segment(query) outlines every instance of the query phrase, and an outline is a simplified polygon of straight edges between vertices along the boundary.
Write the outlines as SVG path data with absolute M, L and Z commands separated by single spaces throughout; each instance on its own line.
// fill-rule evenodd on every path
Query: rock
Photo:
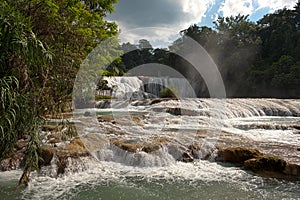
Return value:
M 58 159 L 56 163 L 57 167 L 57 175 L 62 174 L 66 173 L 65 172 L 66 166 L 67 168 L 68 161 L 68 157 L 58 157 Z
M 181 108 L 167 108 L 166 111 L 168 113 L 175 115 L 181 115 Z
M 29 137 L 25 137 L 25 135 L 23 138 L 18 140 L 15 145 L 13 149 L 12 147 L 12 152 L 1 160 L 0 165 L 0 171 L 8 171 L 17 169 L 21 167 L 23 163 L 26 150 L 29 139 Z
M 97 116 L 98 121 L 101 122 L 112 122 L 114 119 L 115 118 L 111 115 L 101 115 Z
M 40 155 L 43 160 L 42 165 L 46 165 L 44 166 L 50 165 L 51 161 L 52 160 L 55 153 L 55 149 L 53 147 L 49 146 L 42 146 L 41 149 L 41 155 Z
M 60 134 L 56 133 L 53 133 L 47 136 L 47 138 L 49 143 L 54 144 L 62 142 L 62 139 Z
M 144 116 L 131 116 L 131 120 L 135 123 L 133 124 L 143 127 L 144 125 L 143 121 L 141 120 L 143 120 L 142 117 Z
M 65 168 L 67 167 L 68 161 L 69 158 L 74 159 L 76 159 L 80 157 L 90 156 L 90 155 L 89 151 L 85 148 L 84 144 L 80 138 L 75 138 L 67 145 L 62 149 L 60 149 L 58 148 L 56 152 L 57 158 L 57 163 L 56 161 L 57 167 L 57 175 L 62 174 L 65 172 Z
M 132 153 L 136 153 L 138 149 L 142 149 L 143 146 L 140 144 L 135 143 L 131 143 L 124 141 L 123 141 L 116 139 L 111 139 L 111 142 L 116 146 L 124 150 Z
M 249 149 L 238 147 L 236 148 L 229 148 L 221 150 L 219 150 L 216 160 L 218 161 L 225 162 L 230 162 L 243 164 L 244 162 L 245 161 L 254 158 L 256 158 L 263 155 L 256 149 Z
M 199 159 L 199 157 L 198 153 L 200 149 L 200 147 L 194 144 L 190 144 L 192 145 L 188 146 L 189 151 L 190 151 L 193 158 L 198 159 Z
M 111 100 L 100 100 L 102 101 L 98 101 L 95 105 L 95 107 L 100 109 L 103 108 L 110 108 L 111 106 Z
M 20 166 L 21 160 L 22 162 L 22 157 L 20 158 L 17 156 L 13 156 L 12 158 L 8 158 L 4 159 L 0 162 L 0 171 L 6 171 L 15 170 L 19 168 Z
M 297 176 L 299 177 L 300 175 L 300 165 L 296 164 L 288 163 L 290 164 L 287 164 L 283 172 L 283 173 L 288 175 Z
M 155 98 L 157 99 L 153 99 L 150 104 L 151 105 L 159 103 L 163 101 L 167 101 L 171 99 L 163 98 Z
M 173 108 L 168 108 L 167 107 L 166 112 L 171 114 L 174 115 L 180 115 L 195 116 L 199 116 L 199 113 L 197 111 L 193 110 L 186 109 L 184 108 L 175 107 Z
M 155 151 L 159 150 L 160 147 L 156 145 L 157 146 L 153 145 L 147 145 L 143 147 L 142 150 L 143 151 L 147 153 L 155 152 Z
M 42 131 L 51 132 L 56 132 L 60 131 L 63 127 L 62 125 L 46 125 L 42 126 Z
M 193 162 L 194 160 L 193 156 L 189 153 L 191 152 L 184 152 L 181 157 L 181 158 L 178 159 L 178 161 L 185 162 Z
M 250 169 L 255 172 L 260 171 L 266 171 L 279 172 L 283 172 L 287 164 L 286 161 L 280 158 L 273 156 L 261 156 L 263 157 L 249 159 L 244 162 L 244 166 L 249 169 Z
M 131 141 L 122 141 L 118 139 L 114 138 L 110 140 L 112 144 L 126 151 L 133 153 L 135 153 L 140 150 L 145 152 L 147 153 L 151 153 L 157 151 L 162 147 L 160 146 L 167 143 L 170 141 L 166 138 L 165 138 L 159 137 L 161 138 L 153 138 L 151 142 L 152 143 L 145 143 L 141 144 L 139 143 L 135 143 Z
M 76 156 L 85 155 L 89 155 L 89 153 L 87 149 L 86 149 L 84 144 L 80 138 L 76 138 L 74 139 L 69 143 L 71 144 L 66 145 L 66 146 L 63 151 L 64 151 L 64 153 L 72 157 Z
M 53 138 L 49 140 L 50 145 L 51 144 L 54 144 L 62 142 L 62 140 Z
M 84 116 L 87 117 L 91 116 L 91 112 L 87 111 L 85 113 L 84 111 Z

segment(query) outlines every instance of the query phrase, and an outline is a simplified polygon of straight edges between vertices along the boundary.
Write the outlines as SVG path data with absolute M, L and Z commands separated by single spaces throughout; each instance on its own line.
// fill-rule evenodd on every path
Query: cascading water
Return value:
M 173 93 L 178 93 L 177 96 L 182 97 L 191 98 L 196 96 L 193 89 L 190 84 L 187 80 L 183 78 L 161 77 L 133 77 L 127 76 L 129 77 L 103 77 L 103 79 L 108 81 L 108 85 L 112 90 L 112 95 L 118 98 L 144 98 L 149 96 L 146 95 L 150 93 L 150 97 L 160 97 L 161 93 L 164 88 L 170 88 L 176 91 Z
M 90 123 L 93 116 L 83 116 L 77 119 L 80 124 L 82 133 L 82 140 L 89 140 L 88 148 L 94 157 L 85 157 L 77 159 L 68 159 L 65 174 L 55 176 L 56 163 L 42 169 L 40 173 L 33 173 L 29 187 L 15 194 L 11 183 L 17 178 L 8 179 L 6 173 L 0 174 L 0 191 L 9 191 L 1 196 L 5 198 L 24 199 L 126 199 L 244 199 L 297 199 L 300 195 L 300 184 L 297 182 L 261 177 L 228 164 L 219 164 L 214 161 L 217 146 L 240 146 L 248 148 L 258 148 L 261 152 L 285 158 L 288 162 L 300 164 L 299 150 L 300 140 L 299 134 L 300 116 L 300 101 L 291 99 L 287 100 L 273 99 L 207 99 L 185 98 L 177 100 L 173 99 L 139 99 L 129 100 L 130 94 L 127 100 L 121 98 L 106 100 L 98 104 L 98 108 L 79 111 L 83 113 L 87 111 L 96 114 L 97 119 Z M 120 97 L 126 93 L 134 91 L 143 91 L 143 81 L 134 77 L 123 79 L 128 85 L 119 93 Z M 117 85 L 122 79 L 114 79 Z M 186 163 L 181 161 L 191 161 Z

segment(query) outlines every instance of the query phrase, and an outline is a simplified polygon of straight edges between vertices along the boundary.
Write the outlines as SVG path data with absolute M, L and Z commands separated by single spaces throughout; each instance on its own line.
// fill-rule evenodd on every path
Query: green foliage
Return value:
M 62 140 L 66 141 L 67 140 L 78 136 L 78 134 L 75 126 L 74 123 L 70 122 L 70 120 L 66 119 L 64 119 L 57 125 L 61 127 L 61 129 L 59 131 L 61 135 Z
M 30 171 L 38 169 L 39 157 L 40 153 L 39 128 L 43 121 L 41 116 L 50 113 L 63 112 L 70 100 L 75 78 L 82 61 L 98 43 L 109 37 L 117 34 L 117 25 L 113 22 L 108 22 L 103 19 L 107 13 L 113 11 L 113 4 L 117 0 L 107 0 L 103 1 L 97 0 L 90 1 L 70 0 L 19 0 L 13 1 L 8 0 L 0 2 L 0 102 L 0 160 L 10 155 L 11 151 L 17 140 L 24 137 L 29 139 L 25 156 L 23 174 L 19 183 L 28 184 Z M 100 59 L 107 59 L 101 52 L 97 52 Z M 71 126 L 67 126 L 67 135 L 72 133 Z M 112 62 L 110 57 L 105 63 Z
M 1 112 L 0 121 L 0 159 L 1 161 L 4 156 L 6 156 L 8 152 L 9 152 L 16 142 L 19 136 L 15 133 L 17 121 L 17 114 L 19 113 L 20 107 L 18 100 L 19 98 L 19 94 L 15 91 L 18 90 L 19 85 L 18 80 L 14 77 L 3 77 L 0 81 L 0 93 L 1 101 L 0 114 Z
M 35 108 L 32 108 L 27 96 L 19 93 L 19 84 L 18 80 L 14 77 L 3 77 L 0 81 L 0 90 L 1 104 L 0 111 L 1 115 L 0 118 L 0 160 L 9 156 L 17 140 L 25 136 L 29 138 L 29 142 L 25 153 L 23 174 L 20 180 L 20 184 L 21 183 L 27 184 L 31 170 L 38 170 L 39 154 L 39 134 L 38 125 L 41 121 L 36 112 Z
M 163 89 L 162 90 L 160 96 L 162 98 L 175 98 L 179 97 L 179 93 L 177 89 L 172 86 L 168 86 L 170 87 L 167 87 Z
M 214 23 L 214 28 L 211 28 L 195 24 L 180 32 L 181 37 L 174 41 L 168 50 L 164 49 L 151 49 L 145 50 L 138 49 L 144 45 L 139 44 L 135 45 L 128 43 L 120 45 L 120 49 L 130 52 L 122 56 L 122 63 L 118 64 L 125 72 L 137 66 L 147 63 L 159 63 L 167 65 L 173 68 L 179 72 L 192 83 L 196 93 L 201 97 L 209 97 L 209 93 L 203 78 L 198 73 L 191 64 L 176 54 L 176 52 L 189 52 L 191 48 L 185 44 L 188 37 L 193 39 L 205 48 L 217 65 L 222 76 L 226 89 L 227 97 L 269 97 L 292 98 L 299 98 L 300 93 L 296 89 L 300 87 L 299 82 L 300 42 L 300 3 L 298 3 L 293 10 L 285 9 L 279 10 L 274 13 L 266 15 L 256 23 L 249 20 L 247 16 L 242 15 L 227 17 L 219 17 Z M 148 42 L 144 40 L 141 42 L 149 46 Z
M 95 98 L 95 100 L 110 99 L 112 99 L 112 96 L 98 95 L 96 95 Z

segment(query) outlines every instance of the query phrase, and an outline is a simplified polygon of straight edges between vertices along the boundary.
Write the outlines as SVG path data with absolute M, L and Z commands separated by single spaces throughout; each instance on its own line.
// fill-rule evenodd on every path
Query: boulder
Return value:
M 116 139 L 111 139 L 111 143 L 120 148 L 124 150 L 132 153 L 136 153 L 139 148 L 140 150 L 143 146 L 141 144 L 135 143 L 131 143 L 124 141 L 123 141 Z
M 67 145 L 62 149 L 58 148 L 56 152 L 57 158 L 57 163 L 56 161 L 57 167 L 57 175 L 62 174 L 65 172 L 66 166 L 67 168 L 69 158 L 72 159 L 78 159 L 79 157 L 83 157 L 90 156 L 90 155 L 89 151 L 85 148 L 84 144 L 80 138 L 75 138 Z
M 194 157 L 192 156 L 190 152 L 186 151 L 188 152 L 184 152 L 180 158 L 177 160 L 179 161 L 188 163 L 186 162 L 193 162 L 194 161 Z
M 244 162 L 245 161 L 250 159 L 255 158 L 262 156 L 262 153 L 255 149 L 250 149 L 238 147 L 234 148 L 228 148 L 219 150 L 216 160 L 218 161 L 225 162 L 230 162 L 243 164 Z
M 61 125 L 43 125 L 42 127 L 42 131 L 53 132 L 57 132 L 61 130 L 62 130 L 63 126 Z
M 65 154 L 71 157 L 73 157 L 89 155 L 89 153 L 87 149 L 86 149 L 84 144 L 80 138 L 75 138 L 67 145 L 66 145 L 62 151 Z
M 42 161 L 41 165 L 46 165 L 44 166 L 50 165 L 51 162 L 55 153 L 55 148 L 50 146 L 42 146 L 41 149 L 41 153 L 40 155 L 42 159 Z
M 265 156 L 267 155 L 257 158 L 254 158 L 247 160 L 244 162 L 244 166 L 249 169 L 250 169 L 255 172 L 260 171 L 266 171 L 279 172 L 283 172 L 287 164 L 286 161 L 280 158 L 273 156 Z
M 163 144 L 165 144 L 169 143 L 169 139 L 161 137 L 157 137 L 159 138 L 152 138 L 152 141 L 148 143 L 139 143 L 137 142 L 120 140 L 116 138 L 110 139 L 111 143 L 120 148 L 126 151 L 133 153 L 135 153 L 140 150 L 145 152 L 147 153 L 151 153 L 159 150 Z
M 291 163 L 288 163 L 285 168 L 283 172 L 283 173 L 287 175 L 298 176 L 299 178 L 300 174 L 300 165 Z

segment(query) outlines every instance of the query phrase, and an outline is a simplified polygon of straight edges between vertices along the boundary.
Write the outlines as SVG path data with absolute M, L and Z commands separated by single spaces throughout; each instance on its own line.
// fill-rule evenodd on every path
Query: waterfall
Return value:
M 119 98 L 128 98 L 132 97 L 132 94 L 141 91 L 143 91 L 143 84 L 141 80 L 137 77 L 117 77 L 113 76 L 115 77 L 104 77 L 103 79 L 108 81 L 108 87 L 112 88 L 112 96 Z
M 144 91 L 153 94 L 158 97 L 160 96 L 161 91 L 165 88 L 170 87 L 168 88 L 173 88 L 175 93 L 178 93 L 179 97 L 184 98 L 189 98 L 196 97 L 196 96 L 190 84 L 186 79 L 182 78 L 178 78 L 160 77 L 141 77 L 141 80 L 143 80 L 144 87 Z
M 174 89 L 174 93 L 178 93 L 177 95 L 182 98 L 189 98 L 196 97 L 193 89 L 190 84 L 186 79 L 182 78 L 158 77 L 151 77 L 135 76 L 131 77 L 127 76 L 125 77 L 104 77 L 103 79 L 108 81 L 108 85 L 112 90 L 112 96 L 119 98 L 139 98 L 137 99 L 146 98 L 151 98 L 160 97 L 161 92 L 163 89 L 168 87 Z
M 289 116 L 300 117 L 300 103 L 298 100 L 288 99 L 284 100 L 278 99 L 198 99 L 194 99 L 185 99 L 178 101 L 174 100 L 162 101 L 151 106 L 149 109 L 156 112 L 167 112 L 171 114 L 178 115 L 201 116 L 205 116 L 210 117 L 215 114 L 219 115 L 222 119 L 239 118 L 249 117 L 268 116 Z

